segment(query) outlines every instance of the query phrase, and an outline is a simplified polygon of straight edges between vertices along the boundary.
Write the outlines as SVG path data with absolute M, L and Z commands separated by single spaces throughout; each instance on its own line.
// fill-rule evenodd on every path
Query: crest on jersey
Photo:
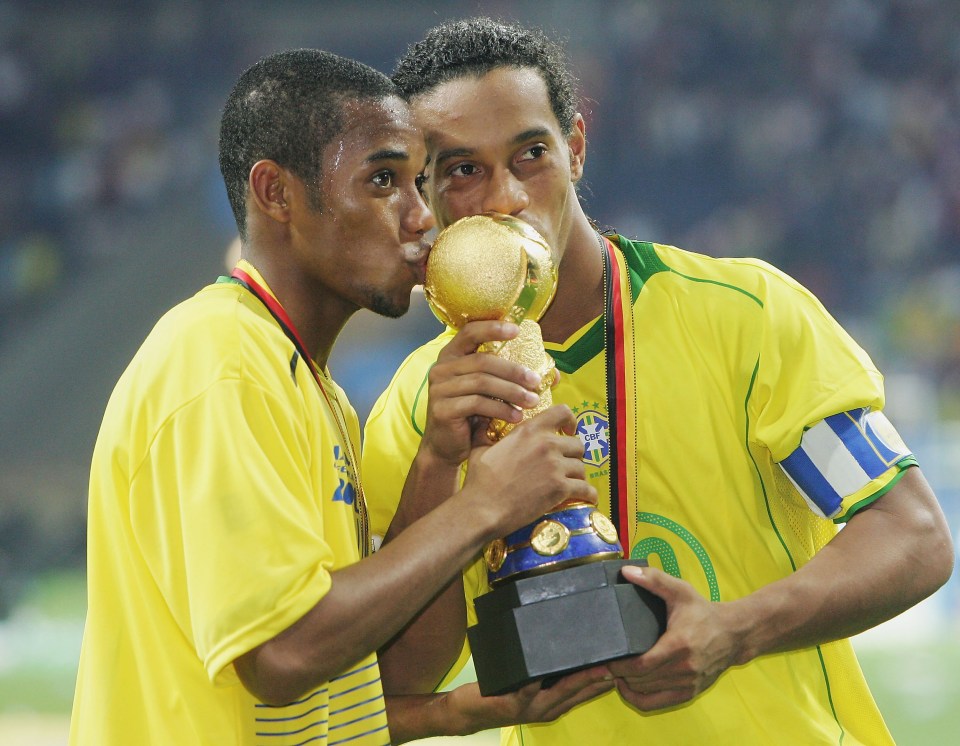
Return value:
M 607 416 L 594 409 L 585 409 L 576 413 L 577 423 L 576 432 L 584 446 L 583 462 L 588 466 L 597 467 L 601 466 L 607 462 L 609 458 L 610 441 L 609 434 L 609 422 Z

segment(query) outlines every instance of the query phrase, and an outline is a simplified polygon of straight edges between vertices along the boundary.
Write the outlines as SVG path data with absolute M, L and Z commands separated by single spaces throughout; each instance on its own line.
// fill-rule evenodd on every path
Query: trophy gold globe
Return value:
M 517 324 L 521 330 L 514 340 L 485 344 L 481 350 L 495 353 L 526 366 L 541 376 L 540 403 L 532 409 L 524 410 L 524 418 L 532 417 L 552 404 L 550 389 L 553 382 L 555 366 L 553 359 L 545 352 L 538 322 L 553 299 L 557 284 L 557 271 L 549 246 L 539 233 L 524 221 L 497 212 L 465 217 L 447 227 L 435 239 L 428 262 L 424 292 L 431 309 L 442 322 L 457 329 L 472 320 L 503 319 Z M 493 419 L 487 432 L 492 439 L 499 439 L 512 429 L 513 424 Z
M 625 560 L 614 523 L 592 503 L 562 503 L 538 520 L 488 544 L 482 552 L 491 591 L 475 599 L 478 623 L 467 630 L 481 692 L 486 695 L 509 692 L 536 678 L 554 678 L 587 665 L 647 650 L 665 628 L 665 609 L 660 599 L 624 581 L 618 572 L 623 564 L 646 564 L 646 560 Z M 524 420 L 551 406 L 556 364 L 544 348 L 539 322 L 553 299 L 559 277 L 549 244 L 531 225 L 515 217 L 491 212 L 459 219 L 437 235 L 428 258 L 424 294 L 433 312 L 445 324 L 458 330 L 470 321 L 501 319 L 518 324 L 521 333 L 511 341 L 484 344 L 479 351 L 503 356 L 535 371 L 541 376 L 540 401 L 536 408 L 524 410 Z M 492 419 L 486 433 L 493 441 L 508 437 L 514 424 Z M 591 618 L 593 631 L 587 634 L 582 626 L 583 618 Z

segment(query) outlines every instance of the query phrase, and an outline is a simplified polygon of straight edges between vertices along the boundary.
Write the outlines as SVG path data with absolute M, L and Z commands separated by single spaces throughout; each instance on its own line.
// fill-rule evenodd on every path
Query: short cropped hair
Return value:
M 219 138 L 219 161 L 229 201 L 242 238 L 246 238 L 246 200 L 248 176 L 253 165 L 259 160 L 268 159 L 291 171 L 305 183 L 313 206 L 320 210 L 321 159 L 324 148 L 343 130 L 343 104 L 360 100 L 379 100 L 399 93 L 388 77 L 362 63 L 320 50 L 296 49 L 277 53 L 262 59 L 246 70 L 239 78 L 227 100 L 222 114 Z
M 404 97 L 412 99 L 448 81 L 465 76 L 479 77 L 498 67 L 535 68 L 545 82 L 552 109 L 564 135 L 570 134 L 579 104 L 576 92 L 577 82 L 571 71 L 564 50 L 538 30 L 483 17 L 443 23 L 429 30 L 423 40 L 411 45 L 399 60 L 392 77 Z

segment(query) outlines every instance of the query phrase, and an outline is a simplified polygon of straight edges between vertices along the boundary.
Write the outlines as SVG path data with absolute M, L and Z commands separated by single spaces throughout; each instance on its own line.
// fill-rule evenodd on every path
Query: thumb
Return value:
M 631 583 L 640 587 L 667 601 L 676 595 L 684 582 L 659 569 L 650 566 L 642 567 L 631 565 L 627 565 L 622 568 L 621 572 L 624 578 Z

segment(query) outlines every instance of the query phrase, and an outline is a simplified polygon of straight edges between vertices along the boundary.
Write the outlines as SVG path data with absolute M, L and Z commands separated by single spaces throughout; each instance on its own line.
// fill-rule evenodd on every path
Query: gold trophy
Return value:
M 514 340 L 490 343 L 481 347 L 482 351 L 495 353 L 526 366 L 541 375 L 540 402 L 535 408 L 524 411 L 524 418 L 531 417 L 552 405 L 550 389 L 553 382 L 555 366 L 553 359 L 545 352 L 538 322 L 554 297 L 558 279 L 550 249 L 543 238 L 528 223 L 495 212 L 463 218 L 442 231 L 435 240 L 428 263 L 424 288 L 426 299 L 437 317 L 447 325 L 458 329 L 471 320 L 503 319 L 519 325 L 520 333 Z M 487 434 L 498 441 L 512 429 L 513 423 L 493 420 Z
M 598 662 L 646 650 L 662 631 L 664 622 L 662 602 L 653 596 L 652 608 L 643 591 L 618 577 L 623 562 L 643 565 L 644 561 L 621 560 L 623 553 L 613 522 L 592 504 L 575 502 L 560 505 L 540 519 L 488 544 L 483 554 L 492 591 L 476 599 L 478 624 L 468 630 L 480 690 L 484 695 L 508 692 L 535 678 L 551 678 Z M 471 320 L 504 319 L 520 325 L 520 333 L 514 340 L 484 344 L 480 351 L 501 355 L 532 369 L 541 376 L 539 405 L 523 412 L 525 420 L 551 406 L 556 364 L 545 351 L 538 321 L 547 310 L 557 289 L 557 270 L 549 245 L 537 231 L 520 219 L 494 212 L 458 219 L 438 234 L 428 260 L 424 290 L 429 305 L 441 322 L 458 329 Z M 492 419 L 486 434 L 495 441 L 507 436 L 514 424 Z M 622 629 L 630 615 L 637 618 L 636 607 L 642 607 L 643 617 L 633 630 Z M 602 635 L 583 633 L 584 618 Z

